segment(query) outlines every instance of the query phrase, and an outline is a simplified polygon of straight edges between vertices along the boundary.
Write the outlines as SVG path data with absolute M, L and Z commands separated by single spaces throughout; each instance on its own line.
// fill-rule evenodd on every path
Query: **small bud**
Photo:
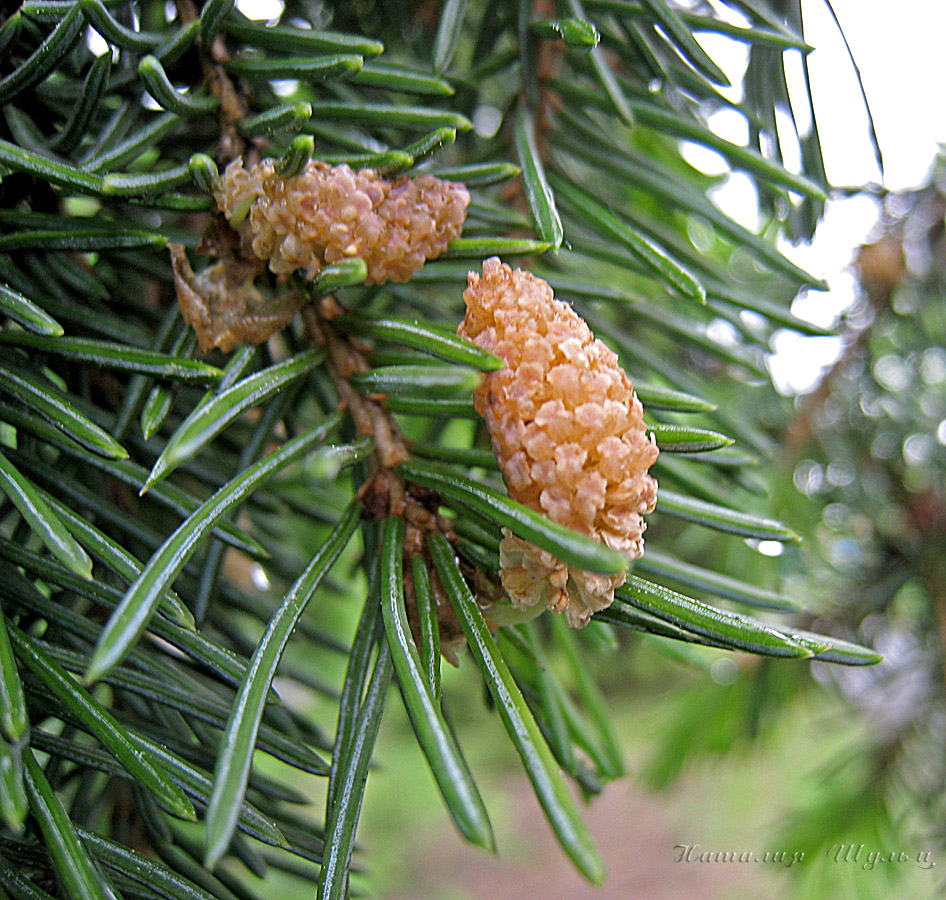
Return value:
M 325 266 L 347 258 L 361 257 L 368 267 L 367 284 L 408 280 L 426 261 L 442 254 L 450 241 L 460 234 L 470 199 L 466 187 L 425 174 L 413 179 L 387 180 L 370 169 L 354 171 L 345 164 L 333 167 L 310 159 L 301 173 L 286 178 L 278 174 L 273 160 L 268 159 L 247 169 L 236 159 L 226 169 L 215 190 L 216 203 L 247 248 L 277 274 L 302 269 L 310 280 Z
M 491 258 L 484 262 L 482 276 L 470 272 L 464 297 L 468 312 L 457 333 L 504 359 L 507 368 L 488 374 L 474 396 L 477 411 L 484 416 L 510 496 L 551 519 L 637 559 L 643 552 L 644 514 L 654 510 L 658 483 L 648 473 L 659 452 L 644 426 L 642 406 L 614 353 L 592 334 L 586 323 L 565 303 L 555 300 L 550 286 L 541 279 Z M 565 615 L 570 626 L 584 626 L 595 611 L 607 607 L 625 576 L 602 575 L 571 567 L 506 530 L 500 548 L 501 580 L 514 606 L 524 609 L 541 604 Z

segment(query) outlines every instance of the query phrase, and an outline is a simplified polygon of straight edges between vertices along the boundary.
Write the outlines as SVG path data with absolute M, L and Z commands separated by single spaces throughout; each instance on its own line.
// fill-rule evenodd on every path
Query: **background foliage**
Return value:
M 27 0 L 0 24 L 0 303 L 8 320 L 0 335 L 3 615 L 0 619 L 0 889 L 13 897 L 250 897 L 268 873 L 313 886 L 323 898 L 343 896 L 375 737 L 394 677 L 452 821 L 470 842 L 493 845 L 487 811 L 451 726 L 451 704 L 441 689 L 437 605 L 457 616 L 487 700 L 504 724 L 564 851 L 590 881 L 604 870 L 564 779 L 589 795 L 622 772 L 622 758 L 588 660 L 628 652 L 622 629 L 721 648 L 858 665 L 876 662 L 877 654 L 841 639 L 816 635 L 749 541 L 795 541 L 759 476 L 773 458 L 782 411 L 768 384 L 765 358 L 776 329 L 820 333 L 789 310 L 799 286 L 818 283 L 777 252 L 776 236 L 810 237 L 828 191 L 808 96 L 804 131 L 792 130 L 784 54 L 806 54 L 798 8 L 772 12 L 747 2 L 680 10 L 659 0 L 544 3 L 288 4 L 271 23 L 250 20 L 230 3 Z M 508 500 L 469 392 L 496 362 L 453 337 L 467 270 L 492 254 L 527 260 L 622 355 L 661 447 L 659 504 L 648 533 L 648 551 L 611 608 L 579 634 L 548 618 L 491 633 L 470 591 L 494 579 L 500 525 L 573 563 L 602 572 L 628 563 Z M 312 304 L 291 326 L 265 343 L 194 359 L 195 338 L 180 318 L 165 244 L 184 243 L 197 267 L 216 169 L 238 156 L 274 156 L 289 174 L 313 157 L 399 176 L 420 169 L 466 183 L 474 195 L 463 236 L 406 284 L 365 287 L 358 261 L 326 270 L 313 282 L 261 278 L 260 287 L 277 299 L 295 291 Z M 761 235 L 727 218 L 707 197 L 716 182 L 687 163 L 682 143 L 708 146 L 753 180 L 766 221 Z M 403 548 L 404 530 L 380 487 L 403 483 L 445 519 L 424 547 Z M 726 34 L 749 48 L 742 100 L 722 90 L 729 81 L 695 37 Z M 722 108 L 744 117 L 751 138 L 745 147 L 720 139 L 706 124 Z M 401 428 L 413 455 L 394 472 L 385 461 L 385 437 Z M 338 369 L 337 347 L 366 360 L 356 377 Z M 329 293 L 351 313 L 334 323 L 322 315 Z M 787 141 L 801 154 L 803 172 L 781 166 Z M 414 590 L 404 605 L 404 564 Z M 728 609 L 762 608 L 759 619 Z M 355 429 L 359 408 L 373 425 Z

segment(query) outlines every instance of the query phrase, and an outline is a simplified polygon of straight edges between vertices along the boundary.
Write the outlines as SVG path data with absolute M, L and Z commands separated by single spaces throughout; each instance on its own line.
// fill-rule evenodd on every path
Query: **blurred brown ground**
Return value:
M 505 814 L 497 836 L 499 856 L 477 852 L 459 839 L 448 822 L 442 821 L 428 833 L 419 853 L 414 843 L 404 863 L 413 876 L 410 887 L 386 893 L 383 900 L 682 900 L 737 900 L 775 895 L 777 879 L 785 876 L 782 867 L 763 864 L 675 862 L 677 844 L 701 844 L 701 850 L 762 850 L 766 848 L 717 846 L 701 840 L 701 827 L 689 820 L 692 797 L 686 785 L 660 796 L 636 793 L 626 778 L 608 785 L 584 813 L 608 868 L 608 881 L 601 887 L 593 887 L 576 874 L 552 836 L 527 781 L 511 779 L 504 796 Z

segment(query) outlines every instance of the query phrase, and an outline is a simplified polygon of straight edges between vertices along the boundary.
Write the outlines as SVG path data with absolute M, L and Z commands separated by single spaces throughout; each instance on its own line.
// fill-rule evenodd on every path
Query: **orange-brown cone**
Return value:
M 268 261 L 271 271 L 281 274 L 303 268 L 310 279 L 325 266 L 343 259 L 362 257 L 368 268 L 367 283 L 409 280 L 425 261 L 439 256 L 461 231 L 470 199 L 466 187 L 425 174 L 413 179 L 388 180 L 369 169 L 354 171 L 349 166 L 310 161 L 302 173 L 286 178 L 276 173 L 273 160 L 269 159 L 245 169 L 237 159 L 228 166 L 214 191 L 219 208 L 257 258 Z
M 648 473 L 659 452 L 643 421 L 641 405 L 615 354 L 592 334 L 586 323 L 565 303 L 555 300 L 550 286 L 541 279 L 491 258 L 484 262 L 482 276 L 470 272 L 464 297 L 468 312 L 457 333 L 504 359 L 507 367 L 486 377 L 474 396 L 477 410 L 485 419 L 510 496 L 554 520 L 634 558 L 643 554 L 644 514 L 654 510 L 658 483 Z M 541 605 L 565 614 L 570 626 L 584 626 L 595 611 L 607 607 L 625 576 L 607 576 L 567 566 L 552 555 L 506 531 L 500 549 L 502 582 L 514 606 L 524 609 Z

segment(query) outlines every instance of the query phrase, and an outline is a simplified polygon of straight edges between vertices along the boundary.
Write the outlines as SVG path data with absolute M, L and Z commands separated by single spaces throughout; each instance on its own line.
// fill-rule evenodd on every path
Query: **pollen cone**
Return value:
M 457 333 L 504 359 L 507 367 L 486 377 L 474 396 L 476 409 L 485 419 L 510 496 L 553 520 L 637 559 L 643 552 L 644 514 L 654 510 L 658 484 L 647 472 L 658 456 L 658 448 L 644 426 L 642 406 L 614 353 L 593 335 L 586 323 L 565 303 L 555 300 L 550 286 L 541 279 L 491 258 L 484 262 L 482 276 L 470 272 L 464 298 L 468 311 Z M 584 626 L 594 612 L 608 606 L 625 576 L 608 576 L 568 566 L 549 553 L 505 531 L 500 549 L 502 582 L 515 608 L 547 607 L 564 614 L 572 627 Z
M 279 176 L 270 158 L 247 169 L 236 159 L 226 169 L 215 190 L 218 207 L 241 237 L 242 244 L 278 274 L 303 269 L 311 279 L 326 265 L 352 257 L 363 257 L 368 269 L 367 283 L 406 282 L 428 260 L 439 256 L 462 229 L 470 198 L 465 186 L 425 174 L 413 179 L 389 180 L 370 169 L 355 170 L 311 160 L 300 174 L 290 177 Z

